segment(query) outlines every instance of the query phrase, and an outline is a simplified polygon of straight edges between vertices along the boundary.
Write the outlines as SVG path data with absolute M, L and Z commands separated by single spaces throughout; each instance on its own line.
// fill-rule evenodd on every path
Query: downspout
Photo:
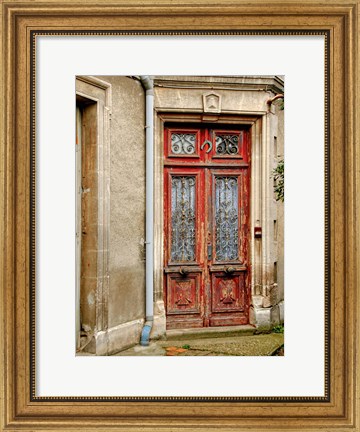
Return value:
M 284 99 L 284 94 L 278 94 L 276 95 L 272 98 L 267 100 L 267 104 L 269 107 L 270 110 L 270 107 L 275 100 L 280 99 Z
M 153 134 L 153 125 L 154 89 L 153 76 L 140 76 L 140 80 L 146 92 L 146 127 L 146 187 L 146 302 L 145 307 L 146 317 L 144 326 L 142 330 L 140 342 L 141 346 L 149 346 L 150 334 L 153 324 Z

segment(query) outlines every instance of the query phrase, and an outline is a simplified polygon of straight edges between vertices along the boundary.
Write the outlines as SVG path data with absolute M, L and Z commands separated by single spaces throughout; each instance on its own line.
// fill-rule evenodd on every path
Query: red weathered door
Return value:
M 182 328 L 248 324 L 249 306 L 248 278 L 249 274 L 248 252 L 249 180 L 249 135 L 247 129 L 234 127 L 210 128 L 202 126 L 178 127 L 169 125 L 165 130 L 164 161 L 164 202 L 165 228 L 164 261 L 165 276 L 164 291 L 168 328 Z

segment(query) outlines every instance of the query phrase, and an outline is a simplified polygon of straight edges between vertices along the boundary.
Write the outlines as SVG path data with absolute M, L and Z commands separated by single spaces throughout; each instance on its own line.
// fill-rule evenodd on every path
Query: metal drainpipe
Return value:
M 150 334 L 153 324 L 153 129 L 154 85 L 152 76 L 140 76 L 140 80 L 146 92 L 146 179 L 146 309 L 146 318 L 144 326 L 142 330 L 140 344 L 144 346 L 149 346 Z
M 267 100 L 267 105 L 269 106 L 269 110 L 271 105 L 275 100 L 282 98 L 283 100 L 284 98 L 284 94 L 278 94 L 276 95 L 272 98 Z

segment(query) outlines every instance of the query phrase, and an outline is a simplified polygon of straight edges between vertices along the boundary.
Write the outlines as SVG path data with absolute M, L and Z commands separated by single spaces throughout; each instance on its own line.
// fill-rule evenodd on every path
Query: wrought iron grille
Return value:
M 196 135 L 195 133 L 171 133 L 171 153 L 179 155 L 183 154 L 186 155 L 190 155 L 195 153 Z
M 239 136 L 237 135 L 217 135 L 216 138 L 215 142 L 216 146 L 216 154 L 221 155 L 231 155 L 238 154 L 239 152 Z
M 180 262 L 187 261 L 195 261 L 195 190 L 196 178 L 193 176 L 172 176 L 171 208 L 172 212 L 171 219 L 172 226 L 171 233 L 171 260 Z
M 217 261 L 227 261 L 236 260 L 238 256 L 238 181 L 237 177 L 215 177 L 215 209 L 216 257 Z

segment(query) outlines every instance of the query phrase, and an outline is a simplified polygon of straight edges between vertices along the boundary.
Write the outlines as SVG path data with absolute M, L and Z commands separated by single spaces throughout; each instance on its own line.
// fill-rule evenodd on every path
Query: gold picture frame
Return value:
M 359 66 L 359 0 L 299 3 L 295 1 L 280 2 L 201 0 L 143 2 L 138 0 L 83 2 L 27 0 L 2 1 L 2 87 L 3 99 L 1 162 L 1 207 L 4 215 L 1 233 L 2 252 L 1 351 L 1 430 L 18 431 L 100 430 L 129 431 L 206 431 L 214 429 L 229 431 L 262 430 L 266 428 L 285 431 L 308 430 L 360 431 L 359 380 L 358 354 L 360 346 L 356 312 L 360 306 L 358 290 L 359 278 L 359 169 L 360 165 L 358 109 L 356 104 L 359 93 L 358 71 Z M 178 398 L 36 397 L 34 359 L 35 325 L 34 266 L 35 252 L 33 239 L 35 218 L 34 193 L 34 162 L 35 118 L 34 113 L 35 83 L 33 67 L 36 34 L 102 34 L 109 32 L 140 34 L 180 34 L 195 32 L 213 35 L 241 32 L 251 34 L 324 34 L 327 42 L 326 110 L 325 133 L 328 144 L 326 157 L 330 173 L 325 192 L 329 199 L 327 218 L 329 241 L 327 253 L 328 270 L 327 275 L 328 289 L 325 304 L 329 320 L 326 329 L 327 356 L 326 395 L 322 398 L 228 398 L 224 397 Z

